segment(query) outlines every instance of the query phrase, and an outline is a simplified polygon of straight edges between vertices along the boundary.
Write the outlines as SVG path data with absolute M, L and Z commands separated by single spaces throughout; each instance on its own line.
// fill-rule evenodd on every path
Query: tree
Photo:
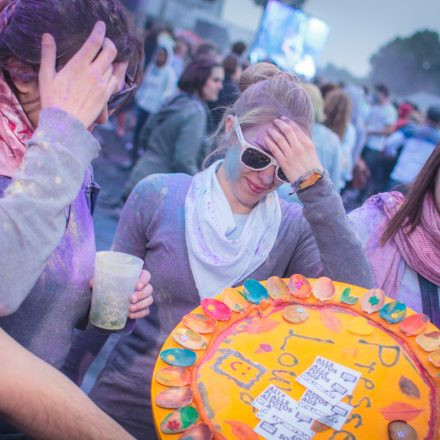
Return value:
M 392 92 L 398 95 L 404 95 L 423 90 L 431 93 L 440 94 L 440 39 L 438 33 L 430 30 L 419 31 L 408 37 L 404 38 L 397 38 L 388 43 L 370 58 L 371 69 L 370 78 L 372 83 L 376 83 L 381 82 L 386 84 Z
M 281 2 L 290 6 L 295 7 L 301 9 L 306 2 L 308 0 L 281 0 Z M 254 0 L 256 4 L 261 6 L 266 7 L 268 0 Z

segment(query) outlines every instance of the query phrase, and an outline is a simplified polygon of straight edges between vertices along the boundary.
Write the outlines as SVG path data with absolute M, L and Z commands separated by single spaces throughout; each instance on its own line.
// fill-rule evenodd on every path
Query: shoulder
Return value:
M 187 192 L 188 189 L 192 180 L 191 176 L 181 173 L 175 174 L 153 174 L 141 180 L 135 187 L 133 191 L 133 197 L 138 198 L 153 200 L 158 197 L 162 198 L 162 197 L 170 192 L 176 193 Z
M 361 207 L 354 210 L 347 215 L 351 226 L 364 246 L 365 246 L 369 238 L 379 230 L 379 226 L 388 220 L 387 216 L 384 209 L 388 199 L 392 198 L 392 193 L 381 193 L 374 196 L 367 200 Z

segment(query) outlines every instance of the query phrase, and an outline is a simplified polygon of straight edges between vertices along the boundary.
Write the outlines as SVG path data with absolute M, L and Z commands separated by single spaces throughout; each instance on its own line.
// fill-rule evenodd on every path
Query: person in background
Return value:
M 157 173 L 186 173 L 192 176 L 199 171 L 208 148 L 207 137 L 211 127 L 209 110 L 206 103 L 216 101 L 223 84 L 224 74 L 222 65 L 210 58 L 198 58 L 187 66 L 178 82 L 179 92 L 172 98 L 165 102 L 158 112 L 148 119 L 140 135 L 139 144 L 145 152 L 132 171 L 125 188 L 124 198 L 127 198 L 134 186 L 145 177 Z
M 247 49 L 247 45 L 242 41 L 238 41 L 234 43 L 233 43 L 231 47 L 231 54 L 235 55 L 240 63 L 243 61 L 244 55 Z
M 157 26 L 153 19 L 147 18 L 144 25 L 144 70 L 150 63 L 156 50 L 157 46 L 157 42 L 159 31 L 160 31 L 159 26 Z
M 389 93 L 387 88 L 384 84 L 375 85 L 375 92 L 372 97 L 373 101 L 370 111 L 366 119 L 367 135 L 366 144 L 362 152 L 363 159 L 371 174 L 371 176 L 367 182 L 366 187 L 361 196 L 363 198 L 379 192 L 384 189 L 391 169 L 389 160 L 384 154 L 386 137 L 392 132 L 397 119 L 397 113 L 393 105 L 389 100 Z
M 440 140 L 440 107 L 430 107 L 427 112 L 424 124 L 407 124 L 388 137 L 386 141 L 386 154 L 393 158 L 397 158 L 386 188 L 391 189 L 400 184 L 408 184 L 413 181 Z
M 197 48 L 193 58 L 194 61 L 198 59 L 199 58 L 210 58 L 217 63 L 221 64 L 222 60 L 222 58 L 221 51 L 218 46 L 212 43 L 208 42 L 205 42 L 200 44 Z
M 326 93 L 324 104 L 325 125 L 333 131 L 338 137 L 341 143 L 341 164 L 343 184 L 352 180 L 352 171 L 353 167 L 352 156 L 356 141 L 356 130 L 351 122 L 352 112 L 351 101 L 348 95 L 342 89 L 334 88 Z
M 400 187 L 395 191 L 377 194 L 366 201 L 363 206 L 349 214 L 350 221 L 365 249 L 372 268 L 376 286 L 384 290 L 387 296 L 403 302 L 417 312 L 427 314 L 435 325 L 440 326 L 440 203 L 440 144 L 437 145 L 415 178 L 408 187 Z
M 394 130 L 397 130 L 407 125 L 413 121 L 411 117 L 415 110 L 412 104 L 408 102 L 404 102 L 399 105 L 397 112 L 398 112 L 398 118 L 394 127 Z
M 154 276 L 156 295 L 151 317 L 138 322 L 132 335 L 120 339 L 90 394 L 95 402 L 139 440 L 152 440 L 155 436 L 149 392 L 154 364 L 163 343 L 183 315 L 199 305 L 202 298 L 212 297 L 227 287 L 240 285 L 248 278 L 263 280 L 273 275 L 287 277 L 294 273 L 301 273 L 309 277 L 327 275 L 335 279 L 368 287 L 372 286 L 370 268 L 359 242 L 349 226 L 341 200 L 323 168 L 310 137 L 313 113 L 309 97 L 296 77 L 280 72 L 265 81 L 256 82 L 249 78 L 250 85 L 227 111 L 216 135 L 217 148 L 211 157 L 224 157 L 193 176 L 182 174 L 158 174 L 142 180 L 132 192 L 123 210 L 114 241 L 114 249 L 142 257 Z M 298 191 L 305 208 L 279 200 L 275 189 L 283 182 L 290 182 Z M 75 355 L 79 361 L 83 349 L 89 350 L 86 343 Z M 78 371 L 75 379 L 80 379 L 82 372 Z M 76 341 L 81 348 L 84 339 Z
M 188 43 L 182 38 L 177 38 L 174 48 L 174 54 L 171 61 L 171 65 L 175 72 L 176 78 L 180 78 L 181 75 L 188 61 L 189 47 Z
M 149 115 L 157 112 L 160 108 L 163 102 L 175 93 L 177 79 L 174 70 L 171 66 L 171 62 L 170 55 L 167 48 L 158 46 L 152 62 L 146 68 L 142 82 L 135 96 L 137 119 L 133 137 L 132 162 L 133 166 L 136 162 L 138 157 L 139 143 L 139 134 Z
M 340 191 L 344 185 L 342 166 L 342 149 L 341 142 L 335 133 L 324 125 L 325 118 L 324 109 L 324 101 L 318 87 L 307 82 L 304 86 L 311 99 L 315 115 L 315 122 L 312 129 L 312 139 L 324 168 L 329 172 L 329 176 L 334 185 L 336 190 Z
M 219 94 L 218 100 L 209 106 L 212 108 L 213 126 L 217 127 L 220 122 L 227 107 L 234 103 L 240 94 L 240 90 L 238 84 L 239 79 L 242 72 L 236 56 L 234 55 L 228 55 L 223 61 L 223 66 L 225 75 L 222 88 Z
M 319 88 L 322 96 L 325 101 L 325 99 L 327 94 L 330 92 L 335 89 L 338 89 L 338 87 L 336 84 L 330 83 L 324 83 L 320 85 L 319 84 Z

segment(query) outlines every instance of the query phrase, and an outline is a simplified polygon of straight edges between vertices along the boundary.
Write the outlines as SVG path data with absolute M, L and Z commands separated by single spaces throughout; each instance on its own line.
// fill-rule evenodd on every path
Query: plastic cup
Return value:
M 119 330 L 125 327 L 127 321 L 129 310 L 129 297 L 134 293 L 136 284 L 138 280 L 143 267 L 143 260 L 139 258 L 125 253 L 109 251 L 97 252 L 95 262 L 95 271 L 90 316 L 89 320 L 94 325 L 98 327 L 110 330 Z

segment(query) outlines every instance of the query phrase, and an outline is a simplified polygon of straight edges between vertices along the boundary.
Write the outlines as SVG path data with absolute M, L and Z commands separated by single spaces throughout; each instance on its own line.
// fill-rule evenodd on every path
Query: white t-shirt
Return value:
M 404 144 L 401 152 L 391 174 L 391 178 L 396 181 L 407 184 L 413 181 L 435 148 L 435 144 L 418 138 L 411 138 L 406 140 L 403 134 L 399 131 L 397 131 L 386 140 L 387 150 L 392 150 L 394 145 L 398 146 Z
M 366 120 L 367 131 L 383 131 L 387 126 L 395 124 L 397 117 L 397 113 L 392 104 L 388 103 L 383 105 L 373 105 Z M 385 147 L 385 143 L 386 135 L 368 135 L 366 143 L 368 147 L 377 151 L 383 151 Z

